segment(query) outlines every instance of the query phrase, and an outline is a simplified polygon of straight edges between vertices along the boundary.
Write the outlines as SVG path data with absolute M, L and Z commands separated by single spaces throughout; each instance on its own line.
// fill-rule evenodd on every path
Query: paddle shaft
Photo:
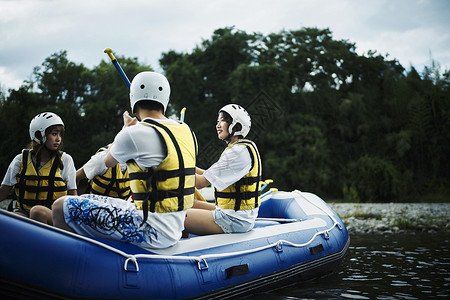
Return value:
M 104 53 L 107 53 L 116 69 L 124 82 L 126 85 L 129 90 L 131 84 L 127 76 L 123 70 L 119 63 L 112 53 L 112 49 L 108 48 L 107 47 L 104 51 Z

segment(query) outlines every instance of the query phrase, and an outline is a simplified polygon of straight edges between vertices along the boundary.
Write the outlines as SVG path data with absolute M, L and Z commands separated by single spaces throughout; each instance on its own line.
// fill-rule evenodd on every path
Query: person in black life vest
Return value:
M 246 110 L 237 104 L 229 104 L 220 109 L 216 126 L 218 138 L 226 142 L 227 146 L 218 161 L 206 170 L 196 167 L 196 188 L 200 189 L 211 184 L 215 187 L 215 204 L 199 201 L 195 201 L 193 208 L 188 210 L 185 222 L 185 232 L 200 235 L 222 233 L 247 232 L 253 228 L 257 216 L 260 203 L 260 182 L 262 174 L 262 167 L 261 160 L 256 144 L 245 138 L 250 131 L 251 119 Z
M 0 201 L 5 199 L 11 192 L 14 187 L 17 200 L 14 213 L 31 218 L 52 225 L 52 220 L 51 208 L 55 199 L 68 194 L 73 195 L 77 195 L 77 189 L 75 175 L 76 171 L 72 157 L 68 154 L 61 151 L 62 142 L 64 133 L 64 124 L 61 118 L 53 112 L 43 112 L 34 117 L 30 123 L 29 130 L 31 140 L 30 145 L 14 158 L 9 167 L 0 188 Z

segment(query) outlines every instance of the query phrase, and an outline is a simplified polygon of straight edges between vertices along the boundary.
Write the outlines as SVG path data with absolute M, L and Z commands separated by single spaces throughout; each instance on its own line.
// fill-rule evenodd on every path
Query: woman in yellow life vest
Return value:
M 51 112 L 43 112 L 34 117 L 30 123 L 29 130 L 31 141 L 30 145 L 14 158 L 9 167 L 0 188 L 0 201 L 5 199 L 14 187 L 17 201 L 14 209 L 14 213 L 24 216 L 46 223 L 52 224 L 51 208 L 55 200 L 60 197 L 68 194 L 77 195 L 75 175 L 75 168 L 72 157 L 68 154 L 61 151 L 62 142 L 64 133 L 64 124 L 61 118 L 57 115 Z
M 127 200 L 131 198 L 131 192 L 130 188 L 129 175 L 125 164 L 122 165 L 118 164 L 116 166 L 109 168 L 106 167 L 104 161 L 105 156 L 108 149 L 111 144 L 101 148 L 92 156 L 90 160 L 83 165 L 76 173 L 77 186 L 79 186 L 79 182 L 85 178 L 89 179 L 87 188 L 85 192 L 87 194 L 94 194 Z
M 220 109 L 216 127 L 218 138 L 226 142 L 227 146 L 218 161 L 205 171 L 196 167 L 196 188 L 200 189 L 211 184 L 215 187 L 215 205 L 207 202 L 196 201 L 192 209 L 188 209 L 185 225 L 186 232 L 201 235 L 220 233 L 247 232 L 252 229 L 257 216 L 260 203 L 260 182 L 262 174 L 262 168 L 261 159 L 255 143 L 245 138 L 250 131 L 251 119 L 246 110 L 237 104 L 229 104 Z

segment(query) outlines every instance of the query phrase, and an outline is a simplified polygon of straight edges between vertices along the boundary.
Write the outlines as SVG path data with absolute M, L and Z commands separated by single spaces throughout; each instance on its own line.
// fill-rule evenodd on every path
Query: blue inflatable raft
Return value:
M 179 299 L 194 298 L 199 299 L 234 298 L 328 275 L 335 271 L 345 256 L 350 241 L 347 229 L 341 220 L 326 203 L 314 194 L 297 191 L 289 192 L 275 192 L 262 198 L 257 225 L 249 233 L 196 236 L 183 239 L 173 247 L 160 250 L 148 249 L 109 240 L 98 240 L 74 234 L 21 217 L 6 211 L 0 211 L 0 293 L 3 299 L 25 298 L 32 299 Z

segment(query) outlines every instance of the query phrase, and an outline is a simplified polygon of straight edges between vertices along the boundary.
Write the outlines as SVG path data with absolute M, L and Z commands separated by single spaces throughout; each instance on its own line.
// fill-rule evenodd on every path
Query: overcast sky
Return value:
M 277 33 L 283 30 L 297 30 L 305 27 L 330 28 L 335 39 L 355 42 L 359 55 L 371 50 L 398 60 L 408 70 L 412 64 L 420 73 L 425 65 L 430 66 L 432 58 L 440 64 L 443 70 L 450 68 L 450 0 L 258 0 L 254 1 L 238 0 L 179 0 L 175 1 L 133 0 L 0 0 L 0 87 L 5 91 L 10 88 L 17 88 L 29 78 L 35 66 L 40 66 L 46 57 L 61 50 L 67 50 L 69 60 L 91 68 L 107 58 L 103 51 L 107 47 L 112 48 L 116 56 L 137 57 L 141 63 L 149 64 L 156 70 L 160 70 L 158 63 L 161 53 L 171 50 L 189 53 L 205 39 L 209 39 L 215 29 L 232 26 L 248 33 L 258 32 L 264 34 Z

